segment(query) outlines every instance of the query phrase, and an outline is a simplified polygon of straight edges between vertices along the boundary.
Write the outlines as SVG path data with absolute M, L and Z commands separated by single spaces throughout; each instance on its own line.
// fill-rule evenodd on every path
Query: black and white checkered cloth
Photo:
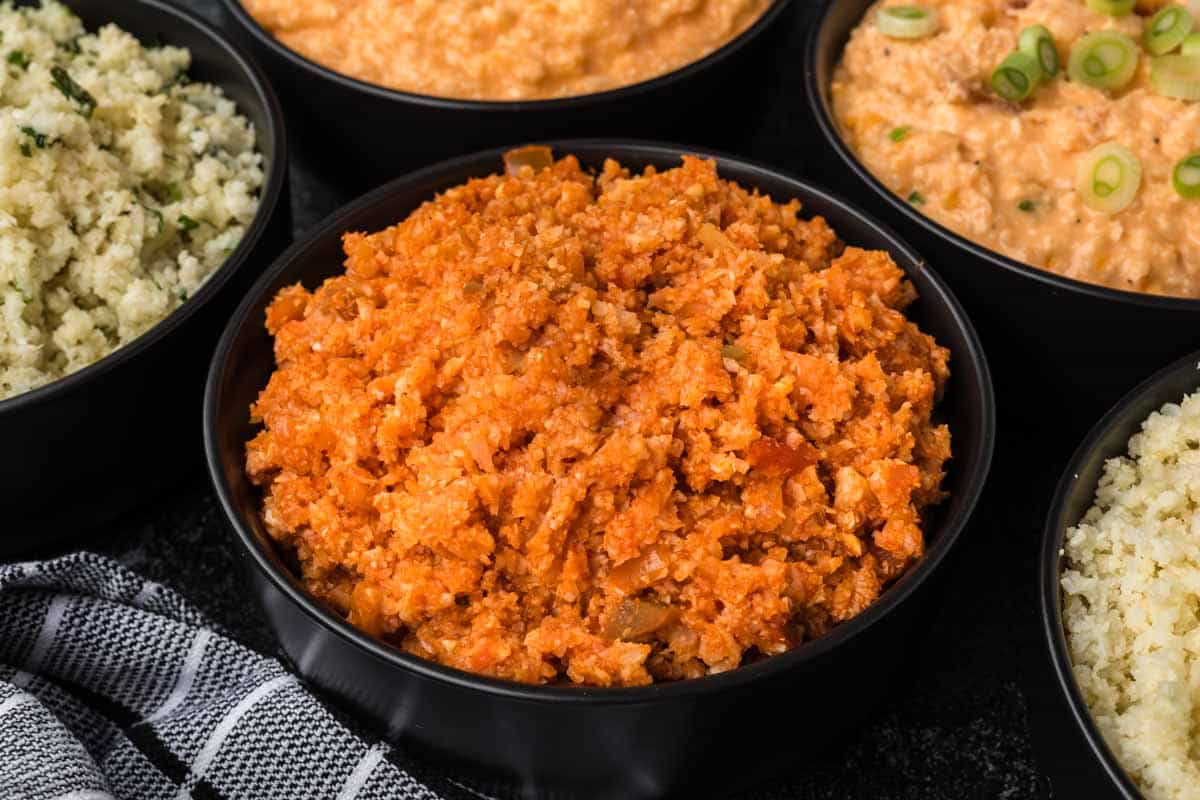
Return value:
M 142 578 L 116 562 L 95 554 L 79 553 L 51 561 L 0 566 L 0 800 L 151 800 L 176 798 L 382 800 L 439 800 L 441 796 L 394 763 L 388 745 L 368 743 L 342 724 L 277 661 L 255 653 L 224 636 L 172 589 Z

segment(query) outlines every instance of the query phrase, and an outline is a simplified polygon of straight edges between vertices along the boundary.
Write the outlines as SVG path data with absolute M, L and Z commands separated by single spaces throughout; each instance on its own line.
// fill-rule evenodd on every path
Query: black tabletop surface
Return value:
M 1074 445 L 1033 422 L 1003 416 L 991 482 L 973 521 L 946 562 L 925 588 L 925 623 L 893 664 L 879 666 L 893 678 L 896 691 L 857 734 L 819 757 L 798 753 L 794 773 L 765 782 L 751 798 L 991 798 L 1108 797 L 1113 794 L 1073 724 L 1054 684 L 1037 614 L 1036 573 L 1042 521 L 1056 480 Z M 232 634 L 265 653 L 277 653 L 271 635 L 240 581 L 232 534 L 226 529 L 206 481 L 198 469 L 185 484 L 99 531 L 87 532 L 86 546 L 114 556 L 152 578 L 174 586 Z M 843 191 L 850 180 L 820 148 L 801 85 L 801 42 L 817 6 L 807 0 L 789 10 L 769 79 L 774 99 L 760 119 L 750 120 L 749 157 Z M 301 153 L 292 166 L 294 227 L 299 234 L 350 198 L 318 177 L 312 158 Z M 445 782 L 437 765 L 413 764 L 414 770 L 451 795 L 463 790 Z M 221 24 L 217 0 L 176 0 Z M 41 554 L 52 555 L 85 546 L 75 541 Z

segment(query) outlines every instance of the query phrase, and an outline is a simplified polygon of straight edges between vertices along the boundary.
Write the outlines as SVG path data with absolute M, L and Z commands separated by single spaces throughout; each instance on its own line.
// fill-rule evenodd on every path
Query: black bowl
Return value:
M 718 676 L 636 689 L 537 688 L 480 677 L 414 658 L 362 634 L 308 595 L 275 549 L 259 518 L 260 494 L 244 473 L 244 445 L 254 433 L 247 409 L 274 369 L 272 342 L 263 325 L 265 306 L 281 287 L 300 281 L 311 287 L 342 270 L 341 232 L 381 229 L 399 220 L 435 192 L 502 169 L 500 149 L 445 162 L 388 184 L 354 202 L 285 253 L 252 290 L 232 320 L 212 363 L 205 403 L 205 437 L 211 477 L 242 548 L 251 585 L 285 651 L 302 674 L 406 743 L 514 777 L 530 796 L 561 792 L 627 797 L 656 796 L 688 789 L 709 796 L 733 786 L 751 783 L 827 744 L 836 734 L 851 729 L 886 688 L 886 678 L 904 647 L 917 605 L 905 602 L 945 557 L 972 513 L 988 472 L 994 439 L 993 399 L 986 360 L 968 320 L 943 282 L 903 243 L 870 219 L 820 190 L 752 164 L 717 155 L 721 175 L 780 198 L 800 198 L 808 213 L 822 214 L 849 243 L 890 251 L 921 293 L 910 315 L 953 352 L 952 376 L 940 410 L 954 431 L 956 455 L 947 482 L 951 497 L 927 521 L 928 555 L 866 611 L 825 637 L 784 654 Z M 594 168 L 610 155 L 630 167 L 678 165 L 680 147 L 589 140 L 553 144 L 556 153 L 574 153 Z
M 830 0 L 810 32 L 804 59 L 805 83 L 811 107 L 827 144 L 838 156 L 824 160 L 824 171 L 844 178 L 847 167 L 859 179 L 850 192 L 871 207 L 885 206 L 884 218 L 931 260 L 966 306 L 977 326 L 995 371 L 1002 414 L 1043 415 L 1051 410 L 1063 413 L 1066 441 L 1076 442 L 1086 429 L 1087 422 L 1100 416 L 1127 388 L 1146 377 L 1152 365 L 1164 363 L 1200 346 L 1200 300 L 1156 296 L 1112 289 L 1067 278 L 1020 263 L 974 243 L 931 220 L 874 178 L 843 141 L 831 110 L 830 83 L 850 32 L 857 26 L 873 0 Z
M 1154 375 L 1128 394 L 1093 428 L 1073 456 L 1057 487 L 1045 527 L 1039 579 L 1043 628 L 1057 680 L 1072 714 L 1090 748 L 1110 778 L 1118 794 L 1130 800 L 1143 797 L 1108 747 L 1095 724 L 1074 677 L 1063 626 L 1060 581 L 1063 558 L 1062 550 L 1067 529 L 1077 524 L 1094 502 L 1095 492 L 1107 460 L 1127 454 L 1129 441 L 1149 415 L 1167 403 L 1177 403 L 1200 387 L 1200 351 L 1184 357 Z
M 744 121 L 761 115 L 772 79 L 766 56 L 773 46 L 759 41 L 788 7 L 791 0 L 774 0 L 757 22 L 712 54 L 663 76 L 611 91 L 567 98 L 508 102 L 450 99 L 388 89 L 340 74 L 308 59 L 280 43 L 245 10 L 239 0 L 221 0 L 226 15 L 268 71 L 282 95 L 305 160 L 324 171 L 324 177 L 349 192 L 359 193 L 407 172 L 447 158 L 519 140 L 535 141 L 575 136 L 610 136 L 676 139 L 717 147 L 735 147 L 751 129 Z M 776 36 L 773 45 L 784 45 Z
M 20 524 L 6 524 L 0 539 L 0 555 L 35 548 L 103 522 L 202 465 L 195 422 L 207 360 L 231 309 L 257 272 L 280 252 L 290 239 L 290 210 L 287 187 L 287 152 L 281 107 L 263 75 L 246 54 L 197 17 L 158 0 L 66 0 L 91 31 L 110 21 L 147 42 L 186 46 L 193 55 L 191 78 L 220 86 L 257 128 L 259 146 L 265 158 L 265 180 L 259 210 L 239 246 L 193 297 L 146 334 L 98 362 L 51 384 L 0 402 L 0 441 L 5 442 L 0 462 L 0 516 Z

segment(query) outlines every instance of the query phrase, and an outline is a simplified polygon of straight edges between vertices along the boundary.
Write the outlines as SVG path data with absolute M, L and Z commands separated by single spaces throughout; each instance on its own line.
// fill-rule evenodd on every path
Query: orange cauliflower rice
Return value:
M 416 656 L 473 673 L 521 682 L 630 686 L 720 673 L 812 640 L 863 611 L 923 554 L 922 511 L 939 500 L 951 433 L 931 417 L 948 373 L 949 353 L 903 315 L 916 292 L 888 254 L 846 247 L 821 217 L 801 221 L 798 201 L 780 204 L 719 178 L 715 163 L 687 157 L 677 169 L 633 175 L 611 159 L 596 176 L 537 147 L 509 153 L 507 171 L 450 189 L 386 231 L 345 234 L 345 271 L 311 292 L 298 285 L 281 290 L 266 313 L 278 366 L 251 411 L 263 428 L 247 446 L 247 472 L 263 492 L 263 518 L 273 538 L 297 556 L 307 588 L 357 627 Z

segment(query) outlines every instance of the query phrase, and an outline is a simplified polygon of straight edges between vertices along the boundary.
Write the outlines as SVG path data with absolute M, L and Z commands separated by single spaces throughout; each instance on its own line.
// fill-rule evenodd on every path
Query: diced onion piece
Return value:
M 1151 74 L 1151 84 L 1159 94 L 1189 100 L 1200 100 L 1200 56 L 1166 55 L 1153 59 Z
M 1087 0 L 1088 7 L 1097 12 L 1106 14 L 1112 16 L 1124 16 L 1130 14 L 1135 5 L 1136 0 Z
M 1147 50 L 1155 55 L 1162 55 L 1170 52 L 1183 43 L 1194 26 L 1195 21 L 1191 14 L 1183 7 L 1172 5 L 1162 9 L 1149 20 L 1144 31 L 1144 40 Z
M 1189 34 L 1182 43 L 1180 53 L 1185 56 L 1200 56 L 1200 32 Z
M 1042 76 L 1042 72 L 1037 60 L 1033 57 L 1022 52 L 1013 52 L 994 71 L 991 78 L 992 87 L 1001 97 L 1013 102 L 1019 102 L 1025 99 L 1033 92 Z
M 553 153 L 549 147 L 538 145 L 530 145 L 507 151 L 503 156 L 507 176 L 518 176 L 524 167 L 530 167 L 535 174 L 553 164 Z
M 607 637 L 616 640 L 637 640 L 652 634 L 677 620 L 679 613 L 677 609 L 652 601 L 635 598 L 625 598 L 614 610 L 605 628 L 604 632 Z
M 1138 46 L 1128 35 L 1113 31 L 1098 31 L 1086 35 L 1079 39 L 1072 48 L 1068 64 L 1068 73 L 1071 80 L 1101 89 L 1113 90 L 1122 88 L 1132 80 L 1136 71 L 1138 59 Z
M 1027 28 L 1020 33 L 1019 46 L 1019 51 L 1037 60 L 1044 77 L 1049 78 L 1057 75 L 1061 66 L 1058 51 L 1051 32 L 1044 26 L 1036 25 Z
M 1179 162 L 1174 169 L 1172 178 L 1174 187 L 1178 194 L 1187 199 L 1200 199 L 1200 150 L 1190 154 Z
M 895 38 L 912 39 L 923 38 L 936 32 L 938 25 L 937 14 L 931 9 L 917 5 L 883 7 L 876 13 L 876 25 L 883 34 Z
M 1101 145 L 1084 155 L 1078 164 L 1076 177 L 1077 189 L 1088 207 L 1100 213 L 1115 214 L 1127 208 L 1133 201 L 1141 184 L 1142 168 L 1137 156 L 1121 145 L 1114 142 Z

